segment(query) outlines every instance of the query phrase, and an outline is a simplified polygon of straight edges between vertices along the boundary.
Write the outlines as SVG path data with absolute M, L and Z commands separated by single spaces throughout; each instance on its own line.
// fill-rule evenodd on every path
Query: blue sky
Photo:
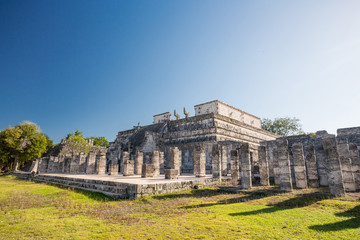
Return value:
M 360 100 L 360 1 L 143 1 L 28 1 L 0 0 L 0 130 L 28 119 L 34 122 L 56 142 L 75 129 L 83 131 L 85 136 L 104 136 L 113 142 L 118 131 L 132 128 L 140 121 L 142 125 L 152 124 L 152 115 L 176 109 L 180 113 L 185 106 L 192 116 L 194 105 L 217 99 L 263 118 L 271 118 L 288 116 L 299 118 L 306 133 L 324 129 L 334 134 L 337 128 L 360 126 L 360 112 L 358 108 Z

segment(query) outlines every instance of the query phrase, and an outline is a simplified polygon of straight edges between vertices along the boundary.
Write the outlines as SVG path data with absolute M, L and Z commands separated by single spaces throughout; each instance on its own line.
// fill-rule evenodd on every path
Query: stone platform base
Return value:
M 104 194 L 116 198 L 136 199 L 142 196 L 144 196 L 168 193 L 198 187 L 199 185 L 203 187 L 219 185 L 218 179 L 213 179 L 210 174 L 203 178 L 197 178 L 192 175 L 180 175 L 178 179 L 164 179 L 164 175 L 151 178 L 143 178 L 139 175 L 131 176 L 116 175 L 118 176 L 109 175 L 71 174 L 42 174 L 34 176 L 29 173 L 23 172 L 17 172 L 12 174 L 23 179 L 27 179 L 38 182 L 41 182 L 79 189 L 87 191 L 103 193 Z M 222 179 L 222 183 L 227 182 L 231 182 L 231 177 L 226 177 Z

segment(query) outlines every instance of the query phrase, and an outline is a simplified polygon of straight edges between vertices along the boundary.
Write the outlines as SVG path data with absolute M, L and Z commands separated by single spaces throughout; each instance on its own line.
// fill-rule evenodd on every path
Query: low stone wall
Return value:
M 136 199 L 142 196 L 170 193 L 197 187 L 206 187 L 219 185 L 218 179 L 206 178 L 207 179 L 201 178 L 195 180 L 173 181 L 168 181 L 163 183 L 145 184 L 135 184 L 112 181 L 99 180 L 79 178 L 80 177 L 59 176 L 47 175 L 43 174 L 37 175 L 33 175 L 29 173 L 18 172 L 12 174 L 15 176 L 24 179 L 68 187 L 94 192 L 98 192 L 114 198 L 131 199 Z M 222 184 L 231 182 L 231 178 L 223 179 Z

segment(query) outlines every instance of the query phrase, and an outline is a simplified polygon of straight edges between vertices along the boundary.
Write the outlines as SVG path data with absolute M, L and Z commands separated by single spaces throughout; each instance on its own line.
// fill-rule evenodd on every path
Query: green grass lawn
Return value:
M 349 194 L 345 197 L 330 199 L 326 193 L 327 189 L 317 189 L 297 190 L 292 193 L 280 193 L 270 188 L 255 188 L 256 192 L 245 192 L 237 194 L 230 194 L 214 189 L 196 189 L 176 193 L 147 197 L 136 200 L 123 200 L 115 201 L 103 195 L 20 180 L 11 176 L 0 176 L 0 239 L 283 239 L 360 239 L 360 193 Z

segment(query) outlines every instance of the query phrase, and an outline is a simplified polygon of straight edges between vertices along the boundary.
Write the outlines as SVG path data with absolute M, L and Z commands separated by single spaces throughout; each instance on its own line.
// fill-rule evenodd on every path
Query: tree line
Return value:
M 27 163 L 33 161 L 34 159 L 42 157 L 50 148 L 54 146 L 53 141 L 45 134 L 41 130 L 39 126 L 32 122 L 25 121 L 13 127 L 10 126 L 5 129 L 0 131 L 0 171 L 16 171 Z M 71 133 L 67 134 L 66 139 L 67 143 L 73 148 L 73 152 L 88 151 L 90 148 L 89 139 L 93 139 L 93 144 L 96 146 L 108 147 L 108 142 L 105 137 L 91 137 L 85 138 L 80 130 L 76 130 Z

